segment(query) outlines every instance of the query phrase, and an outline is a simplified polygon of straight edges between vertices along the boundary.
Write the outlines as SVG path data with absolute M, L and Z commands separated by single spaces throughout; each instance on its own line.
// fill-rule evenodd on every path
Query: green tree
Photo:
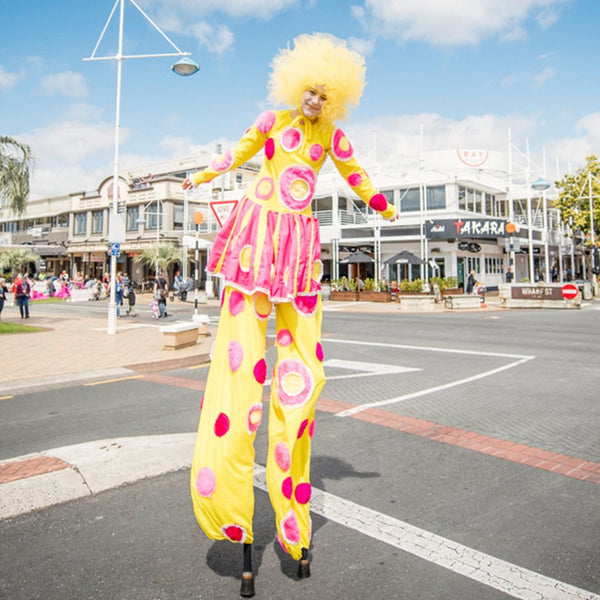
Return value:
M 0 251 L 0 268 L 11 270 L 14 276 L 18 271 L 23 272 L 27 270 L 29 263 L 37 263 L 41 257 L 38 254 L 26 248 L 8 248 Z
M 155 271 L 157 266 L 159 271 L 165 272 L 169 266 L 173 263 L 181 260 L 181 251 L 177 249 L 171 244 L 155 245 L 154 246 L 143 250 L 140 254 L 135 257 L 135 262 L 141 262 Z
M 29 184 L 30 174 L 30 168 L 33 160 L 30 146 L 21 143 L 10 137 L 0 135 L 0 200 L 19 216 L 25 211 L 27 198 L 30 190 Z
M 581 230 L 587 234 L 591 230 L 590 207 L 590 189 L 589 184 L 591 179 L 591 190 L 594 226 L 594 235 L 596 239 L 600 230 L 600 186 L 600 162 L 595 155 L 586 156 L 587 165 L 581 168 L 574 174 L 568 174 L 562 179 L 556 182 L 556 187 L 560 190 L 559 197 L 555 204 L 561 211 L 562 220 L 576 230 Z

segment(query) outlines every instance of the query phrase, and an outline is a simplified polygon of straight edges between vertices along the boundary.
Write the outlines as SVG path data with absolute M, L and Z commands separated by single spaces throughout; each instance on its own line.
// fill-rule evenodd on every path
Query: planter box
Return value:
M 358 292 L 342 291 L 331 291 L 329 296 L 329 300 L 334 301 L 358 301 Z
M 405 295 L 400 295 L 398 299 L 401 309 L 410 310 L 434 310 L 436 302 L 434 295 L 414 294 L 407 294 Z
M 479 295 L 474 295 L 470 294 L 466 295 L 462 294 L 458 295 L 452 294 L 444 296 L 444 306 L 448 309 L 467 309 L 480 308 L 482 303 L 482 297 Z
M 361 291 L 358 296 L 359 301 L 380 302 L 391 302 L 391 296 L 390 292 L 368 291 Z

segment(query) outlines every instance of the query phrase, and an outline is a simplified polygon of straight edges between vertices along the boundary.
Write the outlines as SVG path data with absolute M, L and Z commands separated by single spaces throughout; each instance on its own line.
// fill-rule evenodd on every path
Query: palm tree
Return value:
M 14 277 L 18 271 L 22 272 L 26 272 L 28 268 L 29 263 L 37 263 L 41 257 L 38 254 L 26 248 L 8 248 L 0 251 L 0 269 L 10 269 Z
M 30 167 L 33 159 L 30 146 L 19 142 L 13 138 L 6 136 L 0 136 L 0 198 L 16 215 L 21 215 L 25 210 L 26 202 L 30 189 L 29 185 Z
M 173 263 L 181 260 L 181 251 L 177 249 L 171 244 L 167 244 L 157 245 L 156 243 L 153 247 L 144 249 L 135 259 L 135 262 L 143 262 L 145 265 L 154 267 L 156 276 L 158 275 L 157 271 L 166 271 L 169 265 Z

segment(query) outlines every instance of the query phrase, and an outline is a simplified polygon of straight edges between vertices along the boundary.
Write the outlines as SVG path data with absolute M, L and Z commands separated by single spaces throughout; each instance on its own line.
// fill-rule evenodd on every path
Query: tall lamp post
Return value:
M 153 202 L 149 203 L 144 206 L 144 216 L 137 219 L 136 224 L 144 224 L 147 230 L 148 221 L 145 216 L 156 216 L 156 221 L 155 225 L 156 231 L 156 242 L 155 240 L 156 248 L 155 273 L 155 279 L 158 280 L 159 266 L 158 262 L 159 256 L 160 232 L 160 227 L 162 223 L 163 214 L 162 201 L 157 198 L 156 205 L 156 209 L 154 212 L 146 210 Z
M 109 240 L 111 244 L 110 273 L 110 294 L 108 314 L 107 334 L 116 334 L 116 306 L 115 287 L 117 256 L 119 244 L 125 241 L 125 225 L 124 214 L 118 213 L 118 184 L 120 117 L 122 71 L 122 61 L 127 58 L 148 58 L 177 56 L 181 59 L 172 66 L 172 70 L 176 73 L 183 76 L 191 75 L 199 70 L 199 66 L 188 58 L 190 53 L 181 51 L 143 10 L 139 6 L 134 0 L 128 0 L 171 46 L 176 51 L 170 53 L 123 55 L 124 10 L 125 0 L 116 0 L 102 32 L 90 57 L 82 59 L 86 61 L 105 60 L 115 60 L 117 64 L 117 78 L 115 124 L 115 142 L 112 197 L 109 226 Z M 118 49 L 117 54 L 112 56 L 95 56 L 98 49 L 116 10 L 119 6 L 119 26 Z
M 547 214 L 547 207 L 546 192 L 552 184 L 544 178 L 540 177 L 532 183 L 531 186 L 533 190 L 542 192 L 543 200 L 543 207 L 544 215 L 543 215 L 544 231 L 545 264 L 545 279 L 547 283 L 549 280 L 549 266 L 548 237 Z M 531 229 L 531 222 L 530 224 L 530 231 Z

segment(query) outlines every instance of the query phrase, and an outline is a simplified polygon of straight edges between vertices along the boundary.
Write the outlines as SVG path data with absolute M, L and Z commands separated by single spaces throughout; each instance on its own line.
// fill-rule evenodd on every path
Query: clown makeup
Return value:
M 301 105 L 301 111 L 305 117 L 312 121 L 316 120 L 320 115 L 324 105 L 327 100 L 327 97 L 324 86 L 320 85 L 315 85 L 306 89 L 303 95 Z

